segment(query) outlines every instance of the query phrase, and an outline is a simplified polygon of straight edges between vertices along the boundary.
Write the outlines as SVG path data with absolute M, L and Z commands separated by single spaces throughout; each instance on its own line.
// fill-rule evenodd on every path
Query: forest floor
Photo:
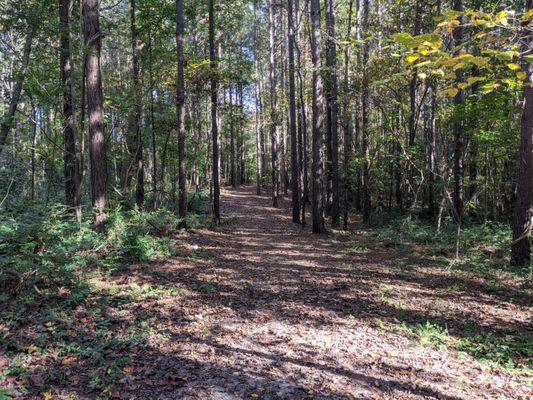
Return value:
M 419 259 L 416 263 L 402 262 L 411 254 L 375 241 L 364 231 L 316 236 L 290 222 L 290 202 L 283 200 L 280 209 L 271 208 L 269 195 L 256 196 L 252 185 L 233 190 L 224 190 L 222 199 L 223 223 L 221 228 L 184 233 L 175 240 L 175 257 L 163 262 L 132 265 L 108 276 L 94 277 L 83 301 L 65 310 L 46 303 L 34 309 L 18 310 L 20 322 L 11 334 L 10 354 L 20 351 L 21 357 L 3 357 L 0 351 L 0 369 L 10 368 L 11 373 L 0 374 L 6 388 L 26 387 L 25 392 L 13 392 L 14 398 L 75 399 L 376 399 L 530 399 L 533 395 L 530 369 L 515 371 L 488 363 L 472 356 L 483 351 L 468 340 L 474 335 L 486 337 L 485 346 L 497 348 L 508 337 L 531 335 L 531 299 L 511 282 L 496 290 L 480 276 L 434 267 L 431 260 Z

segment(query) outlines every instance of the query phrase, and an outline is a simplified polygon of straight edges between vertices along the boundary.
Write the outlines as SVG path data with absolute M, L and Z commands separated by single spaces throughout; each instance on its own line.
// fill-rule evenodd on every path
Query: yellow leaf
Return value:
M 413 63 L 417 60 L 419 59 L 419 55 L 415 54 L 411 54 L 406 57 L 406 61 L 409 63 Z
M 442 93 L 448 97 L 455 97 L 459 92 L 459 90 L 457 88 L 453 87 L 449 88 L 448 88 L 442 91 Z
M 521 21 L 525 23 L 526 22 L 528 22 L 533 19 L 533 9 L 532 9 L 530 10 L 529 10 L 522 16 Z
M 464 89 L 468 88 L 470 85 L 468 83 L 462 82 L 460 83 L 458 83 L 458 87 L 463 90 Z
M 446 79 L 451 79 L 453 80 L 457 78 L 457 76 L 455 72 L 451 72 L 447 74 L 443 77 Z
M 514 63 L 508 63 L 507 66 L 509 69 L 515 71 L 515 70 L 519 70 L 520 68 L 520 66 L 518 64 Z
M 478 77 L 471 77 L 467 79 L 467 82 L 470 86 L 476 83 L 477 82 L 484 80 L 484 78 Z
M 521 71 L 516 74 L 517 78 L 518 79 L 522 81 L 526 80 L 526 73 L 523 71 Z

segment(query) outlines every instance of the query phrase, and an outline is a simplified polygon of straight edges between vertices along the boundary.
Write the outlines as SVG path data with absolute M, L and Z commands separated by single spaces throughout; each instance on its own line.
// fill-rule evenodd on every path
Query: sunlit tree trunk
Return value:
M 342 106 L 342 110 L 344 137 L 344 158 L 343 173 L 343 209 L 344 213 L 343 224 L 344 229 L 348 229 L 349 217 L 350 179 L 350 168 L 352 145 L 351 122 L 350 95 L 349 91 L 350 83 L 349 69 L 350 61 L 350 46 L 346 44 L 344 51 L 344 72 Z M 347 22 L 347 28 L 345 39 L 346 43 L 350 43 L 352 27 L 353 0 L 350 0 L 348 5 Z
M 522 70 L 526 75 L 526 84 L 524 86 L 522 120 L 521 121 L 521 140 L 519 156 L 519 174 L 517 184 L 513 230 L 512 263 L 515 265 L 524 265 L 530 260 L 531 252 L 530 238 L 533 227 L 533 63 L 526 61 L 525 57 L 522 62 Z M 533 30 L 524 23 L 523 33 L 523 43 L 522 52 L 523 56 L 533 54 Z M 533 7 L 533 0 L 527 0 L 526 10 L 531 10 Z
M 325 228 L 323 210 L 323 150 L 322 148 L 323 136 L 322 130 L 324 118 L 324 108 L 323 81 L 321 69 L 321 42 L 320 19 L 320 5 L 319 0 L 311 0 L 310 5 L 311 21 L 312 25 L 311 40 L 311 50 L 313 66 L 312 91 L 312 161 L 312 188 L 311 192 L 312 212 L 312 228 L 314 233 L 325 233 Z
M 185 227 L 185 218 L 187 214 L 186 170 L 185 163 L 185 95 L 184 70 L 184 7 L 183 0 L 176 0 L 176 33 L 177 55 L 177 112 L 178 134 L 178 202 L 179 215 L 182 220 L 180 226 Z
M 144 204 L 144 171 L 143 142 L 140 127 L 140 123 L 142 108 L 141 90 L 139 76 L 139 63 L 138 59 L 139 47 L 137 37 L 137 31 L 135 10 L 136 6 L 136 0 L 130 0 L 131 24 L 131 35 L 132 57 L 133 93 L 134 97 L 134 107 L 131 130 L 136 142 L 135 157 L 136 189 L 135 194 L 136 203 L 139 208 L 142 208 Z
M 362 121 L 361 128 L 361 148 L 363 159 L 363 173 L 362 201 L 363 221 L 367 223 L 370 219 L 371 210 L 370 165 L 370 153 L 369 149 L 370 143 L 369 122 L 369 104 L 370 100 L 369 87 L 369 75 L 367 66 L 369 58 L 369 40 L 367 36 L 369 26 L 370 10 L 370 0 L 363 0 L 362 27 L 361 26 L 364 41 L 362 54 L 363 76 L 361 95 Z
M 279 144 L 278 131 L 277 95 L 276 63 L 275 62 L 275 32 L 274 9 L 274 4 L 273 0 L 269 0 L 269 68 L 271 120 L 270 124 L 272 168 L 272 201 L 273 207 L 278 207 L 279 205 L 280 179 L 278 145 Z
M 288 29 L 289 43 L 288 47 L 289 57 L 289 116 L 290 131 L 291 151 L 291 172 L 292 194 L 292 221 L 295 223 L 300 223 L 300 200 L 298 151 L 297 134 L 296 107 L 295 71 L 294 52 L 294 45 L 295 37 L 293 11 L 293 0 L 288 0 Z
M 215 40 L 214 0 L 209 0 L 209 47 L 211 70 L 211 123 L 212 145 L 212 170 L 213 192 L 213 221 L 215 225 L 219 225 L 221 221 L 220 212 L 220 176 L 219 172 L 220 168 L 219 145 L 218 120 L 218 86 L 216 73 L 217 67 Z
M 95 218 L 94 222 L 96 231 L 104 231 L 109 202 L 107 189 L 108 177 L 106 154 L 106 145 L 104 131 L 103 97 L 102 86 L 102 81 L 100 61 L 101 41 L 101 33 L 99 23 L 99 0 L 83 0 L 83 12 L 85 45 L 87 49 L 86 62 L 87 107 L 89 119 L 89 132 L 90 170 L 92 201 L 95 211 Z

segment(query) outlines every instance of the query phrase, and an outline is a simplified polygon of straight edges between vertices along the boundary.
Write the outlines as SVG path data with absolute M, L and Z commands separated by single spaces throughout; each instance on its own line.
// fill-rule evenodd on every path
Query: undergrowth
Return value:
M 456 350 L 461 355 L 469 355 L 492 367 L 509 372 L 529 377 L 533 376 L 533 364 L 529 356 L 533 353 L 533 337 L 529 335 L 514 335 L 498 336 L 491 333 L 484 333 L 477 331 L 475 326 L 468 326 L 463 336 L 454 336 L 450 335 L 447 328 L 426 320 L 424 324 L 409 325 L 403 324 L 401 329 L 409 335 L 417 338 L 421 346 L 435 348 L 442 350 L 449 348 Z
M 482 274 L 488 277 L 499 278 L 505 275 L 518 279 L 524 287 L 530 287 L 533 282 L 533 263 L 520 268 L 510 267 L 510 248 L 512 233 L 508 224 L 489 222 L 485 224 L 465 224 L 460 235 L 460 257 L 455 259 L 455 244 L 456 226 L 450 221 L 444 221 L 440 231 L 436 229 L 435 225 L 423 220 L 402 217 L 391 220 L 380 226 L 370 228 L 370 237 L 369 244 L 374 246 L 378 243 L 383 246 L 410 253 L 416 257 L 430 258 L 435 261 L 434 265 L 453 269 Z
M 396 263 L 400 274 L 409 274 L 404 268 L 414 267 L 417 271 L 435 268 L 445 268 L 464 278 L 465 287 L 456 286 L 433 289 L 440 295 L 453 295 L 457 291 L 470 290 L 466 284 L 473 276 L 481 278 L 484 283 L 483 290 L 489 293 L 504 296 L 520 296 L 526 298 L 532 287 L 533 279 L 533 264 L 518 268 L 509 266 L 511 230 L 507 224 L 494 223 L 480 224 L 465 224 L 460 237 L 460 257 L 455 259 L 455 225 L 450 221 L 445 222 L 440 231 L 426 221 L 403 217 L 391 220 L 381 226 L 369 227 L 367 236 L 357 240 L 349 251 L 359 251 L 362 247 L 369 249 L 388 248 L 397 256 Z M 451 348 L 462 354 L 468 354 L 493 367 L 516 373 L 533 374 L 533 365 L 529 357 L 533 352 L 533 337 L 519 332 L 506 335 L 499 335 L 484 333 L 466 323 L 463 334 L 451 336 L 446 327 L 428 321 L 414 325 L 406 325 L 405 321 L 401 329 L 409 335 L 416 337 L 422 346 L 442 349 Z M 402 309 L 396 300 L 390 295 L 392 289 L 381 284 L 380 291 L 381 300 L 398 308 L 398 317 L 402 320 Z
M 181 221 L 173 212 L 163 209 L 153 211 L 125 210 L 117 207 L 109 214 L 106 234 L 98 234 L 91 228 L 90 215 L 80 223 L 61 205 L 44 205 L 12 215 L 3 215 L 0 221 L 0 300 L 6 301 L 8 298 L 20 296 L 29 291 L 40 293 L 51 293 L 65 287 L 70 288 L 82 283 L 88 273 L 96 270 L 106 273 L 135 262 L 167 259 L 172 253 L 172 237 L 179 229 Z M 199 224 L 198 216 L 191 214 L 186 221 L 188 226 L 193 228 Z

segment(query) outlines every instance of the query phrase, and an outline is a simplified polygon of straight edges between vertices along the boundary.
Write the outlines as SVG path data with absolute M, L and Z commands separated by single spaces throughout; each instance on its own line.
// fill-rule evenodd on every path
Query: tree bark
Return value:
M 75 211 L 78 221 L 81 221 L 81 199 L 79 173 L 80 167 L 78 163 L 79 158 L 77 154 L 77 140 L 76 119 L 73 101 L 73 66 L 71 57 L 70 38 L 70 20 L 71 0 L 59 0 L 59 7 L 60 29 L 60 70 L 63 98 L 63 110 L 64 126 L 63 130 L 64 140 L 64 162 L 65 196 L 66 204 Z
M 218 123 L 218 87 L 217 66 L 215 40 L 215 28 L 214 5 L 214 0 L 209 0 L 209 48 L 211 72 L 211 125 L 213 164 L 212 163 L 213 196 L 213 221 L 215 225 L 219 225 L 221 221 L 220 212 L 220 176 L 219 172 L 220 168 Z
M 453 168 L 454 176 L 454 187 L 453 204 L 456 222 L 460 230 L 463 218 L 463 171 L 464 167 L 463 162 L 464 140 L 463 135 L 463 124 L 461 115 L 463 111 L 461 110 L 464 100 L 464 92 L 460 89 L 454 98 L 455 114 L 453 126 L 454 142 L 454 164 Z M 461 26 L 457 26 L 454 31 L 453 36 L 456 48 L 462 44 L 463 40 L 463 31 Z M 463 11 L 463 0 L 454 0 L 453 9 L 459 12 Z M 459 69 L 456 73 L 458 83 L 462 81 L 463 73 Z
M 142 112 L 141 93 L 141 89 L 139 79 L 139 74 L 138 57 L 139 47 L 137 37 L 137 31 L 135 11 L 136 4 L 136 0 L 130 0 L 131 24 L 131 34 L 132 56 L 132 76 L 134 96 L 134 109 L 131 128 L 133 136 L 135 136 L 136 144 L 135 156 L 136 188 L 135 196 L 137 207 L 142 208 L 144 204 L 144 169 L 143 148 L 143 144 L 140 127 L 140 121 Z
M 261 96 L 260 89 L 260 83 L 261 77 L 259 73 L 259 50 L 258 48 L 259 44 L 258 37 L 257 4 L 254 0 L 254 14 L 253 37 L 254 49 L 255 71 L 259 80 L 255 86 L 255 127 L 256 163 L 256 194 L 261 196 L 262 167 L 263 167 L 261 155 L 261 129 L 262 131 L 261 122 L 260 97 Z
M 289 58 L 289 115 L 291 150 L 291 172 L 292 194 L 292 221 L 295 223 L 300 223 L 300 200 L 298 151 L 297 134 L 296 108 L 295 79 L 294 45 L 295 37 L 293 11 L 293 0 L 288 0 L 288 28 L 289 44 L 288 46 Z
M 351 147 L 351 118 L 349 88 L 349 83 L 350 45 L 346 45 L 344 51 L 344 73 L 342 107 L 344 138 L 344 157 L 343 196 L 344 203 L 343 206 L 344 211 L 343 226 L 344 230 L 348 229 L 349 217 L 350 177 Z M 348 44 L 351 38 L 352 24 L 353 0 L 350 0 L 348 5 L 347 28 L 345 40 Z
M 325 228 L 323 210 L 323 185 L 322 181 L 323 177 L 323 150 L 322 148 L 323 136 L 322 130 L 324 118 L 324 108 L 323 81 L 321 69 L 321 42 L 320 19 L 320 5 L 319 0 L 311 0 L 311 6 L 310 10 L 311 14 L 312 29 L 311 36 L 311 50 L 313 67 L 312 90 L 312 123 L 313 127 L 312 140 L 312 209 L 312 228 L 314 233 L 325 233 Z
M 83 5 L 84 35 L 86 48 L 88 52 L 86 61 L 87 99 L 87 106 L 89 117 L 89 128 L 91 180 L 92 203 L 95 208 L 95 215 L 94 224 L 97 231 L 101 232 L 105 231 L 105 224 L 109 202 L 107 189 L 108 181 L 108 175 L 106 155 L 106 145 L 104 131 L 104 123 L 103 100 L 101 68 L 100 63 L 101 41 L 101 33 L 99 23 L 99 0 L 84 0 Z
M 153 195 L 152 208 L 157 210 L 158 200 L 158 180 L 157 173 L 158 175 L 157 162 L 157 154 L 156 150 L 157 146 L 156 138 L 155 125 L 154 98 L 154 93 L 155 87 L 153 75 L 153 67 L 152 44 L 152 37 L 150 31 L 148 48 L 149 52 L 149 69 L 150 91 L 150 124 L 151 136 L 152 158 L 152 189 Z
M 331 219 L 332 227 L 339 227 L 340 223 L 339 184 L 339 164 L 338 157 L 339 153 L 338 124 L 338 96 L 336 51 L 335 34 L 335 0 L 327 0 L 326 9 L 326 21 L 328 38 L 327 53 L 328 93 L 328 129 L 330 141 L 330 152 L 331 194 Z
M 361 149 L 364 160 L 363 167 L 363 185 L 362 196 L 363 222 L 369 222 L 371 213 L 370 164 L 369 141 L 369 103 L 370 99 L 369 88 L 369 79 L 367 66 L 369 58 L 369 44 L 367 36 L 369 26 L 370 8 L 370 0 L 363 0 L 362 30 L 364 39 L 362 59 L 363 69 L 362 96 L 361 97 L 362 109 L 361 144 Z
M 35 32 L 35 28 L 31 17 L 27 18 L 28 24 L 28 29 L 26 35 L 23 51 L 20 70 L 17 75 L 11 96 L 9 105 L 6 114 L 4 115 L 0 124 L 0 153 L 1 153 L 5 145 L 8 136 L 13 126 L 15 116 L 21 96 L 23 83 L 27 72 L 31 50 L 32 43 Z
M 522 71 L 526 73 L 526 77 L 523 98 L 523 108 L 521 124 L 521 139 L 519 161 L 519 173 L 517 185 L 516 198 L 514 213 L 513 233 L 512 256 L 512 264 L 518 266 L 527 264 L 531 256 L 531 249 L 530 238 L 533 227 L 533 85 L 533 63 L 527 62 L 523 57 L 522 66 Z M 533 29 L 524 23 L 522 39 L 523 43 L 522 48 L 522 55 L 524 56 L 533 54 Z M 533 0 L 527 0 L 526 10 L 533 8 Z
M 185 219 L 187 212 L 186 172 L 185 161 L 185 94 L 184 71 L 184 7 L 183 0 L 176 0 L 176 33 L 177 55 L 177 112 L 178 134 L 178 203 L 179 216 L 182 220 L 181 227 L 186 227 Z
M 233 94 L 232 85 L 230 85 L 229 90 L 229 119 L 230 141 L 230 183 L 233 188 L 237 187 L 236 173 L 235 146 L 235 127 L 234 120 L 235 118 L 234 111 Z
M 274 4 L 273 0 L 269 0 L 269 68 L 271 121 L 270 122 L 271 149 L 272 179 L 272 201 L 273 207 L 278 207 L 279 205 L 280 179 L 278 145 L 279 144 L 278 131 L 277 95 L 276 63 L 275 62 L 275 33 L 274 10 Z

